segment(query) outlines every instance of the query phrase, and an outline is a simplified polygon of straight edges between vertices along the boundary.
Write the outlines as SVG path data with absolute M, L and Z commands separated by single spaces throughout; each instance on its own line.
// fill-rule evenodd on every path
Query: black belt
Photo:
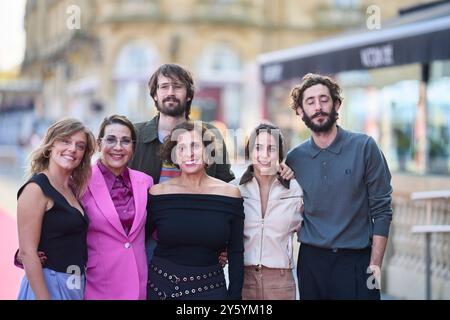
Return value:
M 220 268 L 215 271 L 205 273 L 201 274 L 193 274 L 181 276 L 177 276 L 176 274 L 173 274 L 166 272 L 160 267 L 151 264 L 149 268 L 150 269 L 159 275 L 163 277 L 168 279 L 171 282 L 175 284 L 186 282 L 190 282 L 204 280 L 213 277 L 215 277 L 223 273 L 223 269 L 221 268 Z
M 161 300 L 170 299 L 176 299 L 218 289 L 226 286 L 223 269 L 220 265 L 216 265 L 203 267 L 189 267 L 175 264 L 163 258 L 153 257 L 154 262 L 149 267 L 149 273 L 147 289 L 148 297 L 153 297 Z
M 321 251 L 325 252 L 338 253 L 370 253 L 371 249 L 371 247 L 370 246 L 363 248 L 356 249 L 348 248 L 329 248 L 319 247 L 303 243 L 300 245 L 305 247 Z

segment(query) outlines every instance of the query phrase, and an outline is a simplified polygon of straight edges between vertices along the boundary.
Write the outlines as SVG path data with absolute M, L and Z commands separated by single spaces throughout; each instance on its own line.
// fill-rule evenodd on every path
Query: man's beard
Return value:
M 166 115 L 173 117 L 179 117 L 183 115 L 185 113 L 187 105 L 186 100 L 182 101 L 178 99 L 175 97 L 168 97 L 161 102 L 157 101 L 156 103 L 156 107 L 159 112 Z M 172 101 L 172 103 L 177 103 L 177 105 L 173 104 L 172 106 L 168 107 L 163 104 L 168 101 Z
M 338 118 L 338 114 L 334 105 L 330 113 L 323 112 L 318 112 L 313 115 L 310 118 L 303 110 L 303 115 L 302 119 L 308 128 L 317 133 L 327 132 L 330 131 L 333 126 L 336 122 Z M 323 123 L 319 124 L 315 124 L 313 121 L 314 117 L 315 118 L 319 116 L 326 116 L 328 117 Z

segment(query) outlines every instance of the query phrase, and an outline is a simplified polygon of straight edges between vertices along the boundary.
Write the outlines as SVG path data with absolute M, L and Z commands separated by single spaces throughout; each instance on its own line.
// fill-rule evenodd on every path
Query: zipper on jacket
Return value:
M 261 236 L 260 247 L 259 264 L 257 265 L 257 269 L 261 270 L 262 268 L 262 253 L 263 249 L 264 229 L 264 224 L 265 218 L 267 214 L 269 211 L 270 194 L 273 187 L 276 182 L 277 181 L 273 180 L 269 188 L 268 197 L 267 199 L 266 210 L 263 217 L 261 195 L 259 184 L 256 179 L 257 178 L 254 178 L 256 183 L 257 191 L 259 195 L 260 203 L 261 203 L 260 207 L 261 225 Z
M 264 218 L 262 218 L 261 223 L 261 233 L 260 250 L 259 262 L 258 267 L 260 271 L 262 268 L 262 262 L 261 264 L 262 258 L 263 245 L 264 231 Z
M 295 198 L 301 198 L 301 196 L 287 196 L 285 197 L 280 197 L 280 200 L 290 199 Z

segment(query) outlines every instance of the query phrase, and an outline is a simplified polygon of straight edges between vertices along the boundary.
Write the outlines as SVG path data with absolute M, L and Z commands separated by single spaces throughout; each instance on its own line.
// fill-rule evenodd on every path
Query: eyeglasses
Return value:
M 110 147 L 114 147 L 117 145 L 118 141 L 122 147 L 127 147 L 131 145 L 134 141 L 130 138 L 129 137 L 125 137 L 123 138 L 119 141 L 116 136 L 110 136 L 112 135 L 102 138 L 102 140 L 106 145 L 106 146 Z
M 178 92 L 184 89 L 185 87 L 185 85 L 180 83 L 172 83 L 174 84 L 168 83 L 161 83 L 163 84 L 158 84 L 158 89 L 163 92 L 165 92 L 169 91 L 170 87 L 176 92 Z

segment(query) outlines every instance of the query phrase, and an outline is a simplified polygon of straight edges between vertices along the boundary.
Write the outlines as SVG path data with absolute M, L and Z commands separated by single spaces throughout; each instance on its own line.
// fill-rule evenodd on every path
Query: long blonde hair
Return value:
M 79 132 L 84 132 L 86 136 L 86 148 L 81 162 L 72 172 L 70 184 L 76 196 L 80 197 L 85 191 L 91 175 L 91 158 L 94 152 L 95 146 L 95 140 L 91 131 L 83 124 L 79 120 L 71 118 L 66 118 L 56 122 L 49 127 L 41 143 L 30 155 L 30 165 L 28 169 L 28 178 L 47 169 L 49 165 L 49 161 L 51 148 L 56 140 L 61 140 Z

